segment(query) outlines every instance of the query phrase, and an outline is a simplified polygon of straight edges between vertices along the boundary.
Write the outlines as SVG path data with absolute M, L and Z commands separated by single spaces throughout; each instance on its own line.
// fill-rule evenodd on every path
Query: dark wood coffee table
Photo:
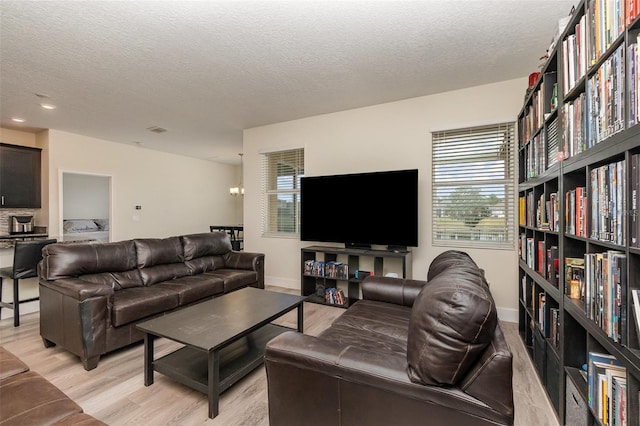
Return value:
M 139 324 L 137 328 L 144 332 L 144 386 L 152 385 L 154 370 L 209 396 L 209 417 L 214 418 L 219 413 L 219 395 L 262 363 L 266 344 L 273 337 L 293 329 L 269 323 L 297 307 L 297 331 L 303 332 L 303 303 L 308 297 L 269 291 L 248 287 Z M 181 348 L 154 361 L 154 341 L 155 337 L 163 337 L 184 344 Z

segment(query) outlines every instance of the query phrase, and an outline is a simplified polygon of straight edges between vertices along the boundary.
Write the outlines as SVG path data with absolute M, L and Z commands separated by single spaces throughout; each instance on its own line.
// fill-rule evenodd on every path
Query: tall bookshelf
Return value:
M 585 424 L 608 425 L 623 417 L 628 425 L 640 425 L 640 331 L 635 313 L 640 311 L 633 300 L 634 290 L 640 290 L 640 174 L 639 75 L 638 51 L 640 24 L 636 10 L 640 7 L 639 0 L 582 0 L 576 7 L 541 71 L 540 77 L 527 95 L 518 119 L 519 126 L 519 332 L 561 424 L 582 413 Z

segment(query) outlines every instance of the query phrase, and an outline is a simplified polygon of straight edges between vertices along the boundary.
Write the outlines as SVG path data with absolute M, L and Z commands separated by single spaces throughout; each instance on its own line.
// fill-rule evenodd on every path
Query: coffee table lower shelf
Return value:
M 261 328 L 227 346 L 220 351 L 220 360 L 218 390 L 219 395 L 263 363 L 263 358 L 266 345 L 269 340 L 287 331 L 292 331 L 291 328 L 271 324 L 267 324 Z M 165 375 L 182 384 L 203 393 L 208 394 L 208 356 L 207 352 L 187 346 L 184 347 L 153 361 L 153 370 Z

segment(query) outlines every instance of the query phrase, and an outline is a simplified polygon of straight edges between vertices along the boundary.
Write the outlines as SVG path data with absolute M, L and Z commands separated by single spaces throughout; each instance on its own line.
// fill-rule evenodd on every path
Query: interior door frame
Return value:
M 113 219 L 113 176 L 108 174 L 97 173 L 82 171 L 63 169 L 59 169 L 58 180 L 58 188 L 59 200 L 58 205 L 59 209 L 58 216 L 59 221 L 58 226 L 60 237 L 63 233 L 64 209 L 64 175 L 67 174 L 83 175 L 87 176 L 102 177 L 108 178 L 108 212 L 109 228 L 108 232 L 109 238 L 109 242 L 113 241 L 113 230 L 114 226 Z

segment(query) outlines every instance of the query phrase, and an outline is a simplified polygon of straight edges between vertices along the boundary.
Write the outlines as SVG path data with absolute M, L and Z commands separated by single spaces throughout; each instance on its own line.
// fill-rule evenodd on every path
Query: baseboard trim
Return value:
M 289 279 L 278 277 L 265 276 L 265 285 L 287 288 L 287 289 L 300 290 L 300 279 Z
M 499 320 L 502 321 L 509 322 L 518 323 L 518 311 L 517 309 L 509 308 L 502 308 L 498 307 L 497 310 Z

